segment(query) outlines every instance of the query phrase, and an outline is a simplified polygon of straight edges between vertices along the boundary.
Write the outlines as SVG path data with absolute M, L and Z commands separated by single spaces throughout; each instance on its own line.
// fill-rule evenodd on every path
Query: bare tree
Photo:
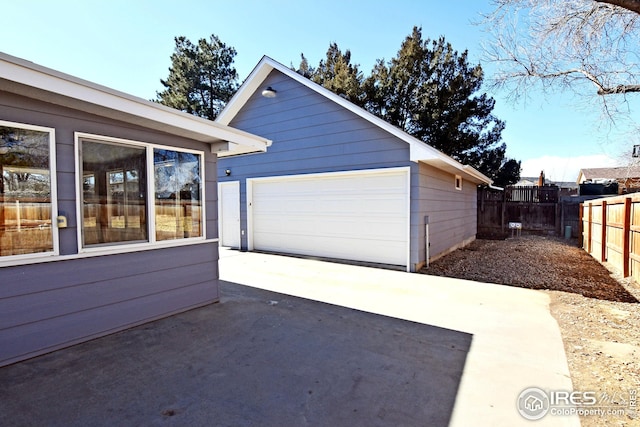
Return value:
M 485 59 L 497 65 L 493 80 L 494 85 L 508 90 L 511 97 L 518 99 L 534 86 L 539 85 L 546 90 L 569 89 L 578 94 L 599 95 L 605 110 L 612 116 L 611 106 L 627 102 L 627 94 L 640 92 L 640 0 L 616 0 L 606 1 L 584 0 L 493 0 L 495 9 L 484 17 L 484 22 L 493 36 L 492 42 L 485 47 Z M 610 95 L 620 95 L 612 104 Z

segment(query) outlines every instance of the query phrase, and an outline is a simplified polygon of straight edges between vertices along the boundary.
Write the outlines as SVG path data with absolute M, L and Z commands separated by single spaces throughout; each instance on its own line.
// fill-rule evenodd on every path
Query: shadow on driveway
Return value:
M 3 425 L 90 425 L 289 426 L 308 425 L 319 426 L 448 425 L 472 338 L 469 334 L 373 314 L 221 281 L 221 302 L 0 369 L 0 411 Z

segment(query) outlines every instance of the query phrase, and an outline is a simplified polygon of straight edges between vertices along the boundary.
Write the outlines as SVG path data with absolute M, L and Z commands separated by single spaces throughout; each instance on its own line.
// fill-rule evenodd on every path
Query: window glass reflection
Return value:
M 148 240 L 146 204 L 146 148 L 113 143 L 90 141 L 82 141 L 83 213 L 83 241 L 86 246 Z
M 155 208 L 156 240 L 176 239 L 202 236 L 201 175 L 200 156 L 196 154 L 163 149 L 154 149 L 155 189 Z
M 0 126 L 0 256 L 20 255 L 53 251 L 50 155 L 51 133 L 44 131 L 32 130 L 9 126 Z

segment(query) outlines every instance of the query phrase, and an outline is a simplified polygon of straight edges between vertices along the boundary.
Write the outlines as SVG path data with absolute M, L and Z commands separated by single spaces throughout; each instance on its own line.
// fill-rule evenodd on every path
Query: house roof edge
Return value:
M 310 89 L 338 104 L 373 124 L 397 137 L 410 145 L 411 149 L 411 162 L 426 161 L 437 159 L 440 163 L 444 163 L 481 183 L 492 184 L 492 180 L 470 166 L 464 165 L 447 155 L 369 112 L 294 71 L 269 57 L 264 55 L 217 118 L 216 121 L 227 126 L 246 102 L 261 86 L 271 71 L 275 69 Z

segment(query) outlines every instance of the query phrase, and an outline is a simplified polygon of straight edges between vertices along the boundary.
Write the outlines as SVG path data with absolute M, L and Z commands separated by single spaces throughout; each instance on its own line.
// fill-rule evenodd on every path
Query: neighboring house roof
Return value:
M 595 168 L 585 168 L 580 170 L 577 180 L 578 184 L 589 180 L 593 181 L 600 180 L 611 180 L 633 178 L 640 178 L 640 166 L 629 166 L 627 167 Z
M 537 177 L 521 177 L 520 179 L 514 186 L 518 187 L 525 186 L 538 186 L 539 178 Z M 554 181 L 547 179 L 544 180 L 547 185 L 555 185 L 561 188 L 577 188 L 577 184 L 573 182 L 561 181 Z
M 578 186 L 575 182 L 569 181 L 560 181 L 556 182 L 551 182 L 551 184 L 554 184 L 561 188 L 565 188 L 565 189 L 569 188 L 572 189 L 576 189 L 579 187 Z
M 521 177 L 519 181 L 513 185 L 518 187 L 525 186 L 537 186 L 538 184 L 538 178 L 532 177 Z
M 272 59 L 265 55 L 244 82 L 234 96 L 215 120 L 219 123 L 228 125 L 249 99 L 258 90 L 265 89 L 261 86 L 272 70 L 276 70 L 361 117 L 410 145 L 410 160 L 416 162 L 421 161 L 453 174 L 459 174 L 476 183 L 492 184 L 492 180 L 472 167 L 462 164 L 434 148 L 358 106 Z M 223 155 L 232 155 L 237 154 L 231 151 Z
M 56 71 L 16 57 L 0 52 L 0 89 L 9 92 L 70 108 L 79 109 L 90 113 L 155 130 L 211 144 L 212 152 L 216 153 L 232 149 L 236 152 L 264 152 L 272 141 L 230 127 L 167 107 L 163 105 L 140 98 Z

